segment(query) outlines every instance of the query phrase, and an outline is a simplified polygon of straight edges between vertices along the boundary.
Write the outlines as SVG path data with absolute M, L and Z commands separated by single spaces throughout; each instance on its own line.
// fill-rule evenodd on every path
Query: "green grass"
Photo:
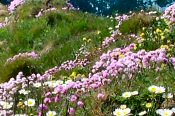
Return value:
M 154 20 L 154 17 L 150 15 L 148 15 L 144 13 L 138 13 L 134 14 L 130 19 L 129 17 L 129 20 L 124 21 L 120 27 L 120 31 L 124 34 L 129 34 L 133 33 L 135 34 L 141 30 L 143 26 L 144 27 L 148 27 L 152 25 Z

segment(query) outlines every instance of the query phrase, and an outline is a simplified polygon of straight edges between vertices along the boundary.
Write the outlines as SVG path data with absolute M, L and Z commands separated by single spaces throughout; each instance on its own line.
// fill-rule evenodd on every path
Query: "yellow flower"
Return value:
M 161 38 L 163 41 L 165 38 L 165 36 L 162 35 Z
M 87 41 L 88 43 L 91 42 L 91 39 L 88 39 Z
M 161 31 L 158 27 L 156 30 L 156 33 L 162 33 L 162 29 Z
M 83 40 L 84 41 L 86 41 L 88 39 L 84 37 Z
M 160 48 L 163 48 L 167 50 L 171 50 L 170 49 L 168 45 L 161 45 Z
M 146 34 L 143 33 L 141 33 L 140 36 L 142 37 Z
M 137 48 L 137 45 L 135 43 L 134 45 L 134 50 L 138 49 Z
M 152 107 L 152 103 L 146 103 L 145 107 L 146 105 L 146 108 L 151 108 Z
M 69 76 L 73 77 L 76 77 L 76 72 L 72 72 L 73 73 Z
M 167 66 L 165 64 L 161 64 L 161 68 L 163 69 Z
M 145 38 L 141 38 L 142 41 L 145 41 Z
M 98 30 L 97 33 L 98 34 L 100 34 L 102 32 Z
M 170 32 L 170 30 L 166 28 L 165 31 L 166 32 Z
M 162 36 L 165 34 L 163 32 L 159 34 Z
M 23 102 L 18 102 L 17 107 L 22 107 L 23 106 Z
M 124 58 L 124 56 L 125 55 L 121 54 L 120 53 L 119 58 Z

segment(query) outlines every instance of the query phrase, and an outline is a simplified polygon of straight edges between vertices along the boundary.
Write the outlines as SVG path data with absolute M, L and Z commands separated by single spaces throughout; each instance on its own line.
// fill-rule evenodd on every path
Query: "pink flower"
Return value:
M 51 99 L 49 98 L 45 98 L 44 101 L 44 103 L 51 103 Z
M 39 107 L 40 110 L 47 110 L 49 108 L 44 104 L 40 104 Z
M 54 102 L 59 102 L 60 100 L 59 96 L 57 96 L 54 98 Z
M 71 116 L 75 115 L 75 109 L 73 108 L 69 108 L 68 112 L 70 116 L 71 114 Z
M 78 98 L 77 97 L 76 95 L 71 95 L 70 100 L 72 102 L 76 102 Z
M 105 99 L 105 95 L 103 93 L 99 93 L 97 96 L 98 99 L 100 100 L 104 100 Z
M 77 103 L 78 107 L 83 108 L 84 107 L 84 103 L 82 101 L 78 101 Z

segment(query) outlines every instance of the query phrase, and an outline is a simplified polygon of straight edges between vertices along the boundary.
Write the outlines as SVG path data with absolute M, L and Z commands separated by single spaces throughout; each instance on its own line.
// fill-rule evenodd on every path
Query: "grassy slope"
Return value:
M 89 14 L 85 14 L 81 12 L 71 11 L 65 11 L 61 10 L 61 6 L 63 5 L 63 1 L 59 1 L 56 6 L 58 10 L 51 13 L 47 13 L 43 16 L 39 18 L 34 18 L 34 14 L 36 14 L 40 9 L 45 7 L 43 2 L 37 2 L 35 3 L 29 2 L 17 9 L 16 15 L 12 17 L 18 17 L 16 22 L 11 24 L 7 27 L 0 30 L 0 42 L 3 43 L 0 47 L 0 77 L 2 81 L 7 79 L 12 76 L 16 75 L 22 68 L 26 61 L 17 63 L 18 64 L 12 64 L 8 66 L 4 66 L 6 59 L 20 53 L 31 51 L 35 51 L 42 55 L 40 61 L 35 61 L 27 65 L 32 65 L 37 72 L 42 72 L 50 68 L 60 64 L 65 61 L 69 59 L 73 59 L 75 56 L 75 54 L 81 46 L 83 42 L 83 37 L 85 37 L 92 40 L 91 44 L 89 49 L 93 49 L 94 47 L 98 46 L 102 39 L 108 35 L 109 35 L 108 28 L 111 25 L 110 20 L 103 17 L 99 17 Z M 97 31 L 101 31 L 100 37 L 97 33 Z
M 44 8 L 44 5 L 40 3 L 33 4 L 29 3 L 18 9 L 17 14 L 19 19 L 17 23 L 12 24 L 6 28 L 0 30 L 0 41 L 3 43 L 0 48 L 0 75 L 1 81 L 4 81 L 10 77 L 14 76 L 21 70 L 29 73 L 28 75 L 33 72 L 42 72 L 69 59 L 74 59 L 75 53 L 80 47 L 84 43 L 82 39 L 84 37 L 92 39 L 92 42 L 88 43 L 88 47 L 89 51 L 95 50 L 94 48 L 100 45 L 101 40 L 109 34 L 107 30 L 109 26 L 113 26 L 109 20 L 102 17 L 97 17 L 93 15 L 84 13 L 71 11 L 72 12 L 62 11 L 61 8 L 62 2 L 59 1 L 57 5 L 59 11 L 57 12 L 49 13 L 44 16 L 37 19 L 32 16 L 34 14 L 41 8 Z M 87 112 L 82 110 L 78 110 L 77 114 L 82 115 L 83 112 L 90 113 L 87 115 L 111 115 L 115 108 L 119 107 L 121 104 L 125 104 L 132 109 L 134 114 L 142 111 L 147 110 L 144 105 L 148 102 L 152 102 L 159 106 L 163 103 L 156 103 L 156 100 L 152 100 L 152 94 L 149 93 L 147 89 L 150 85 L 163 85 L 168 88 L 168 92 L 174 92 L 174 84 L 175 80 L 174 75 L 174 69 L 170 66 L 166 66 L 159 72 L 155 72 L 155 70 L 150 69 L 146 69 L 141 72 L 137 72 L 133 75 L 133 79 L 124 78 L 124 75 L 119 75 L 119 78 L 114 78 L 110 84 L 110 86 L 105 86 L 101 88 L 96 91 L 91 91 L 90 96 L 86 95 L 80 97 L 85 101 L 86 105 Z M 127 34 L 135 33 L 137 34 L 142 33 L 142 26 L 153 27 L 155 31 L 158 27 L 164 29 L 164 26 L 162 27 L 155 24 L 158 21 L 147 20 L 146 16 L 139 15 L 134 17 L 129 20 L 124 22 L 120 29 L 124 35 L 118 38 L 118 41 L 113 43 L 108 49 L 116 48 L 118 46 L 122 47 L 129 44 L 131 42 L 127 36 Z M 13 63 L 9 65 L 4 65 L 7 58 L 21 52 L 31 51 L 34 50 L 41 54 L 41 59 L 33 61 L 26 60 Z M 157 45 L 157 41 L 153 41 L 158 36 L 152 36 L 152 31 L 145 31 L 144 34 L 148 33 L 148 38 L 145 34 L 145 42 L 143 42 L 143 46 L 138 46 L 137 50 L 144 49 L 148 50 L 153 50 L 158 48 L 162 45 L 167 44 L 166 41 L 173 39 L 172 44 L 174 44 L 174 36 L 171 38 L 168 36 L 165 41 Z M 137 89 L 139 92 L 139 97 L 135 96 L 130 99 L 125 99 L 127 100 L 121 98 L 122 93 L 128 91 L 132 91 Z M 104 92 L 106 95 L 106 99 L 103 101 L 98 101 L 96 97 L 98 92 Z M 35 70 L 31 70 L 32 68 L 27 69 L 26 66 L 31 66 Z M 96 34 L 98 30 L 102 31 L 100 35 Z M 158 94 L 159 101 L 163 99 Z M 61 108 L 59 106 L 60 110 L 65 110 Z M 88 67 L 83 69 L 86 70 Z M 174 49 L 172 51 L 174 54 Z M 174 35 L 174 31 L 172 34 Z

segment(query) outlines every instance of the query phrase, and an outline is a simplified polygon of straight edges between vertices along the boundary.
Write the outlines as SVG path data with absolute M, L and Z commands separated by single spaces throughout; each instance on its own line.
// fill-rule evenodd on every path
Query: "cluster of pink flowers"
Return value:
M 9 12 L 12 13 L 13 13 L 18 6 L 21 5 L 25 3 L 25 0 L 13 0 L 8 7 Z
M 56 11 L 58 9 L 54 7 L 51 8 L 45 10 L 43 9 L 39 10 L 41 11 L 36 15 L 34 16 L 37 18 L 42 16 L 46 13 L 52 11 Z M 72 4 L 68 2 L 67 1 L 67 6 L 62 8 L 62 10 L 76 10 L 78 9 L 74 8 Z
M 143 50 L 139 51 L 136 53 L 130 52 L 131 48 L 127 49 L 127 48 L 125 49 L 114 49 L 113 51 L 109 51 L 107 54 L 103 54 L 100 58 L 100 61 L 96 62 L 96 65 L 93 66 L 93 68 L 92 72 L 96 72 L 94 73 L 101 71 L 101 70 L 107 72 L 113 77 L 113 76 L 117 76 L 120 74 L 134 74 L 135 72 L 139 72 L 144 68 L 155 68 L 156 70 L 157 66 L 159 69 L 162 63 L 166 64 L 169 61 L 167 57 L 166 58 L 166 53 L 164 49 L 160 49 L 153 51 L 147 52 Z M 129 46 L 132 47 L 132 45 Z
M 35 52 L 33 50 L 33 52 L 19 53 L 19 54 L 12 57 L 13 58 L 8 58 L 6 62 L 7 63 L 15 62 L 16 60 L 21 59 L 27 58 L 38 59 L 39 57 L 39 55 Z
M 123 22 L 124 21 L 129 19 L 133 14 L 129 15 L 122 14 L 124 15 L 118 15 L 116 14 L 115 20 L 117 20 L 118 24 L 115 26 L 116 30 L 113 30 L 111 31 L 112 33 L 110 37 L 106 37 L 102 43 L 102 48 L 107 48 L 110 44 L 115 42 L 117 40 L 117 36 L 119 35 L 123 35 L 122 34 L 119 29 L 120 26 Z
M 9 20 L 7 16 L 4 21 L 5 22 L 1 22 L 0 24 L 0 28 L 2 28 L 8 25 L 9 24 Z
M 170 58 L 170 61 L 174 68 L 175 70 L 175 57 L 171 57 L 173 58 Z
M 175 4 L 172 5 L 167 8 L 166 9 L 163 15 L 163 18 L 165 18 L 169 20 L 170 22 L 174 23 L 175 21 Z
M 106 37 L 102 43 L 102 48 L 106 48 L 109 47 L 110 44 L 115 42 L 116 41 L 116 37 L 112 36 L 110 37 Z
M 142 68 L 155 68 L 160 67 L 162 63 L 166 65 L 169 61 L 173 63 L 175 61 L 170 60 L 166 57 L 166 53 L 165 49 L 160 49 L 153 51 L 147 52 L 143 50 L 136 52 L 138 53 L 131 52 L 134 48 L 134 44 L 130 44 L 128 47 L 122 48 L 118 48 L 108 51 L 108 52 L 101 55 L 99 61 L 97 61 L 93 67 L 92 71 L 87 79 L 83 79 L 76 81 L 71 81 L 64 84 L 57 85 L 55 88 L 51 89 L 47 89 L 46 92 L 43 105 L 42 103 L 41 106 L 42 111 L 43 109 L 47 110 L 48 105 L 53 102 L 62 102 L 63 99 L 69 98 L 69 102 L 72 102 L 77 104 L 80 108 L 84 107 L 85 103 L 81 100 L 81 96 L 83 93 L 85 98 L 86 93 L 87 93 L 92 90 L 94 91 L 102 86 L 109 84 L 111 82 L 111 78 L 109 77 L 113 77 L 115 78 L 120 75 L 122 74 L 129 75 L 129 76 L 136 73 L 136 72 L 140 72 Z M 13 97 L 18 90 L 22 88 L 26 88 L 27 86 L 31 86 L 36 82 L 43 82 L 51 79 L 52 70 L 47 70 L 44 75 L 36 74 L 37 75 L 34 74 L 28 77 L 24 77 L 22 73 L 20 72 L 16 77 L 16 79 L 12 78 L 7 82 L 0 85 L 0 101 L 6 100 L 11 101 L 13 100 Z M 60 68 L 56 67 L 52 69 L 58 71 L 58 69 L 65 69 L 69 70 L 72 66 L 72 63 L 74 64 L 74 62 L 71 62 L 67 63 L 67 62 L 62 64 Z M 68 111 L 70 113 L 75 113 L 75 109 L 71 107 L 70 107 Z M 98 94 L 98 99 L 104 99 L 105 95 L 101 94 Z M 12 110 L 8 110 L 9 113 L 12 113 Z M 72 95 L 70 97 L 66 96 L 68 95 Z M 53 90 L 54 92 L 54 97 L 53 94 Z
M 124 21 L 129 19 L 130 15 L 122 14 L 124 15 L 118 15 L 120 16 L 116 15 L 115 19 L 118 21 L 118 25 L 116 26 L 120 26 L 122 23 Z
M 130 52 L 130 51 L 133 47 L 134 46 L 130 45 L 131 46 L 124 49 L 117 48 L 113 50 L 108 52 L 107 54 L 103 54 L 100 58 L 100 62 L 99 60 L 93 67 L 93 69 L 92 73 L 89 74 L 89 78 L 85 80 L 73 82 L 71 82 L 66 85 L 60 85 L 55 88 L 54 92 L 58 94 L 66 94 L 70 89 L 74 89 L 77 91 L 74 93 L 82 92 L 86 92 L 90 90 L 91 89 L 93 90 L 98 88 L 102 86 L 111 82 L 110 77 L 116 77 L 120 75 L 121 74 L 127 74 L 125 75 L 133 74 L 140 71 L 143 68 L 159 67 L 161 63 L 162 63 L 166 64 L 169 60 L 167 59 L 165 50 L 163 49 L 159 49 L 155 51 L 145 52 L 147 51 L 142 50 L 136 53 Z M 124 53 L 124 57 L 119 57 L 122 51 L 123 55 Z
M 66 7 L 63 7 L 62 10 L 79 10 L 79 8 L 76 8 L 69 2 L 68 1 Z
M 89 64 L 89 61 L 86 59 L 80 59 L 76 60 L 70 60 L 63 62 L 60 66 L 56 66 L 50 69 L 49 69 L 46 71 L 45 72 L 43 76 L 43 77 L 47 77 L 49 75 L 53 75 L 57 73 L 62 70 L 66 70 L 67 71 L 71 70 L 76 67 L 84 67 Z
M 8 24 L 6 23 L 0 23 L 0 28 L 2 28 L 6 26 Z
M 142 68 L 149 68 L 147 69 L 160 67 L 161 64 L 165 64 L 169 61 L 167 57 L 166 58 L 166 53 L 164 49 L 160 49 L 153 51 L 147 52 L 143 50 L 139 51 L 136 53 L 131 52 L 132 49 L 134 49 L 134 45 L 132 43 L 131 45 L 125 48 L 117 48 L 111 51 L 109 51 L 101 56 L 100 59 L 93 67 L 92 73 L 89 73 L 89 78 L 80 80 L 74 82 L 72 81 L 66 84 L 61 84 L 55 87 L 54 92 L 54 94 L 59 95 L 63 98 L 61 99 L 66 98 L 66 96 L 64 96 L 69 94 L 69 90 L 73 91 L 74 89 L 74 95 L 70 97 L 70 102 L 75 102 L 79 101 L 76 99 L 81 99 L 81 94 L 84 93 L 83 95 L 89 91 L 93 90 L 93 91 L 105 85 L 110 83 L 111 81 L 110 77 L 116 77 L 122 74 L 128 75 L 130 79 L 136 72 L 140 72 Z M 98 94 L 98 99 L 104 99 L 105 95 L 101 94 Z M 47 96 L 47 99 L 49 99 L 50 103 L 55 102 L 51 99 L 54 99 Z M 120 56 L 121 54 L 125 55 L 121 58 Z
M 44 14 L 52 11 L 56 11 L 57 9 L 53 7 L 52 8 L 46 9 L 47 10 L 41 9 L 37 15 L 34 16 L 37 18 L 43 16 Z

